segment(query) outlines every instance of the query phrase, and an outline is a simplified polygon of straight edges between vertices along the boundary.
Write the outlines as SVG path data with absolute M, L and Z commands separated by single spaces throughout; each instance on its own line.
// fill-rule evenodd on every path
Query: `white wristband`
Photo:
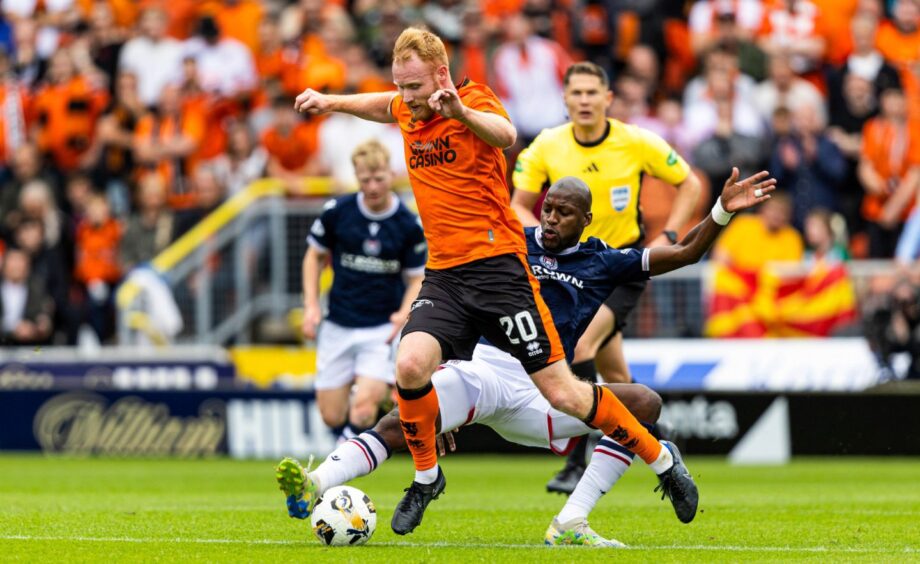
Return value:
M 712 209 L 711 214 L 713 220 L 719 225 L 724 226 L 728 224 L 734 214 L 726 211 L 722 206 L 721 201 L 721 197 L 719 197 Z

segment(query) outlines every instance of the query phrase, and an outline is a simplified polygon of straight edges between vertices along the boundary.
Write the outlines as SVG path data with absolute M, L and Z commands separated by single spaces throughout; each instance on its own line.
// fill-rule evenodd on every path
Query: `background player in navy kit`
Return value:
M 422 281 L 426 259 L 426 244 L 418 218 L 404 206 L 391 190 L 392 178 L 388 152 L 381 143 L 373 139 L 357 147 L 351 156 L 361 191 L 330 201 L 314 224 L 308 239 L 310 245 L 303 262 L 303 281 L 305 308 L 303 331 L 307 338 L 318 338 L 316 390 L 318 405 L 324 422 L 347 440 L 374 424 L 378 408 L 394 381 L 392 342 L 404 324 Z M 317 332 L 322 317 L 319 300 L 319 279 L 326 260 L 331 253 L 334 279 L 329 298 L 329 314 Z M 349 397 L 354 383 L 355 392 L 349 409 Z
M 590 190 L 584 182 L 574 177 L 564 177 L 552 185 L 542 206 L 540 227 L 525 229 L 528 263 L 535 277 L 541 280 L 541 294 L 550 309 L 568 359 L 573 359 L 575 344 L 613 287 L 664 273 L 698 261 L 709 248 L 731 216 L 722 206 L 733 212 L 751 207 L 769 198 L 776 182 L 765 171 L 739 182 L 737 168 L 726 184 L 711 217 L 698 224 L 679 244 L 651 249 L 612 249 L 596 237 L 579 244 L 584 229 L 592 222 Z M 581 420 L 552 409 L 517 360 L 482 340 L 470 361 L 450 361 L 434 374 L 432 382 L 438 393 L 440 431 L 448 431 L 472 422 L 488 425 L 509 440 L 520 444 L 549 448 L 558 453 L 568 452 L 563 441 L 589 433 L 590 428 Z M 602 538 L 587 525 L 587 517 L 601 496 L 613 486 L 631 464 L 633 454 L 610 436 L 602 438 L 589 466 L 562 511 L 553 520 L 545 535 L 545 542 L 552 545 L 573 544 L 614 547 L 623 544 Z M 358 438 L 340 445 L 316 470 L 304 472 L 302 478 L 311 493 L 310 503 L 328 489 L 372 472 L 396 450 L 407 448 L 396 410 Z M 660 409 L 661 399 L 645 386 L 632 384 L 605 384 L 644 423 L 655 423 Z M 695 485 L 691 505 L 672 499 L 678 518 L 689 523 L 696 513 Z M 290 516 L 305 519 L 311 511 L 307 499 L 287 499 Z

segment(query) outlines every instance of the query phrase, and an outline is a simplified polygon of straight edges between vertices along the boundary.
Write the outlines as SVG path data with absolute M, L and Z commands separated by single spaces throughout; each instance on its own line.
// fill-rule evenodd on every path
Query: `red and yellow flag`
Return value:
M 746 271 L 733 266 L 716 265 L 711 288 L 711 297 L 705 331 L 706 336 L 730 338 L 791 337 L 813 337 L 828 336 L 838 327 L 854 320 L 857 315 L 855 293 L 844 264 L 818 260 L 807 273 L 789 275 L 768 267 L 757 271 Z

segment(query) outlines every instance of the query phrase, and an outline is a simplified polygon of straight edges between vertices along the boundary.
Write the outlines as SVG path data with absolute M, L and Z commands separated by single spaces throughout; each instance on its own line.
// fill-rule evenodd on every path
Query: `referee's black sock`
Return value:
M 574 363 L 570 366 L 573 373 L 578 379 L 592 384 L 597 382 L 597 372 L 595 366 L 594 359 L 590 359 Z

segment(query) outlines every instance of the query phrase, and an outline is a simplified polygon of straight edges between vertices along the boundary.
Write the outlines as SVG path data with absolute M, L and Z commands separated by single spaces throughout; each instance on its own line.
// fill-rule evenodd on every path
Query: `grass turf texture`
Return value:
M 391 511 L 412 475 L 410 458 L 402 456 L 388 462 L 375 475 L 353 482 L 376 502 L 379 514 L 377 531 L 366 547 L 324 548 L 312 537 L 307 523 L 288 518 L 282 496 L 274 481 L 272 461 L 80 459 L 0 455 L 0 559 L 90 561 L 161 560 L 349 562 L 506 562 L 591 562 L 611 559 L 640 562 L 783 561 L 920 561 L 920 460 L 890 459 L 830 459 L 796 460 L 790 466 L 772 468 L 732 467 L 719 460 L 689 456 L 687 461 L 701 489 L 700 513 L 691 525 L 679 524 L 668 502 L 659 500 L 651 491 L 657 480 L 640 461 L 601 503 L 590 520 L 596 531 L 631 545 L 627 550 L 543 547 L 541 538 L 552 516 L 561 508 L 563 497 L 544 493 L 544 485 L 563 461 L 551 456 L 490 456 L 450 455 L 442 461 L 448 480 L 446 494 L 432 503 L 421 527 L 404 538 L 390 532 Z

